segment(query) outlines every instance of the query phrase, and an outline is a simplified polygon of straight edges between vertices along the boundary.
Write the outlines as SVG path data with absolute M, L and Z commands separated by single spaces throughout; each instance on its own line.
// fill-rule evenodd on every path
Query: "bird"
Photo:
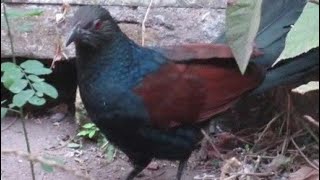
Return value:
M 243 76 L 237 66 L 230 47 L 223 43 L 211 44 L 193 44 L 159 47 L 143 47 L 135 43 L 122 32 L 117 23 L 106 9 L 98 5 L 82 6 L 75 12 L 72 22 L 72 28 L 69 36 L 66 41 L 66 46 L 75 43 L 77 77 L 80 95 L 89 116 L 109 141 L 127 155 L 134 168 L 126 175 L 126 180 L 133 180 L 154 159 L 165 159 L 179 162 L 176 179 L 181 179 L 188 160 L 194 149 L 199 146 L 199 142 L 202 138 L 201 128 L 206 125 L 209 119 L 227 110 L 243 97 L 253 93 L 258 89 L 259 93 L 263 91 L 260 87 L 265 86 L 267 90 L 284 82 L 278 84 L 267 80 L 277 75 L 277 68 L 273 69 L 276 75 L 268 76 L 271 66 L 266 65 L 266 61 L 274 62 L 275 60 L 260 60 L 269 56 L 264 51 L 254 50 L 252 56 L 253 60 L 248 66 L 246 72 Z M 279 67 L 283 78 L 287 69 L 285 64 Z M 299 73 L 304 68 L 310 71 L 314 69 L 303 66 L 294 70 Z M 296 8 L 304 7 L 300 3 Z M 224 42 L 223 37 L 219 41 Z

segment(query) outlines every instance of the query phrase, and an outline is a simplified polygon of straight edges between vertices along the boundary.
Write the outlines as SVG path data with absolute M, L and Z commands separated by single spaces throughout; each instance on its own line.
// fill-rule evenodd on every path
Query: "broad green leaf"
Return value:
M 4 118 L 8 110 L 8 108 L 1 107 L 1 120 Z
M 10 70 L 6 71 L 5 70 L 1 78 L 1 81 L 6 88 L 9 89 L 12 84 L 16 81 L 22 78 L 24 75 L 20 68 L 18 66 L 12 67 L 11 66 Z
M 36 16 L 40 16 L 44 11 L 40 9 L 33 9 L 25 10 L 27 9 L 8 8 L 7 11 L 7 16 L 10 18 L 22 18 Z
M 87 123 L 81 127 L 84 127 L 82 128 L 88 129 L 92 128 L 96 125 L 93 123 Z
M 3 62 L 5 63 L 1 63 L 1 72 L 9 71 L 14 68 L 17 68 L 17 65 L 11 62 Z
M 47 68 L 40 68 L 38 69 L 26 69 L 25 72 L 30 74 L 39 75 L 46 75 L 52 73 L 52 70 Z
M 16 94 L 20 92 L 27 87 L 28 83 L 28 81 L 24 79 L 19 79 L 13 82 L 13 83 L 9 88 L 9 89 L 11 92 Z
M 27 103 L 27 102 L 35 93 L 34 91 L 29 89 L 30 90 L 24 90 L 19 93 L 15 95 L 14 95 L 12 104 L 17 107 L 21 107 Z
M 53 167 L 50 165 L 45 163 L 41 163 L 41 168 L 46 172 L 50 173 L 54 171 Z
M 43 98 L 36 96 L 32 96 L 34 97 L 31 97 L 28 101 L 30 104 L 38 106 L 44 105 L 46 102 L 47 101 Z
M 238 0 L 233 3 L 230 3 L 227 8 L 226 13 L 226 37 L 228 45 L 230 46 L 237 63 L 241 72 L 244 74 L 249 62 L 253 49 L 254 41 L 259 27 L 261 15 L 261 8 L 262 0 Z
M 85 136 L 89 134 L 91 132 L 84 130 L 80 131 L 77 135 L 78 136 Z
M 57 90 L 51 85 L 45 82 L 37 82 L 39 83 L 34 83 L 32 84 L 34 88 L 38 91 L 43 93 L 53 98 L 57 98 L 58 94 Z
M 41 92 L 37 91 L 36 94 L 38 97 L 43 97 L 45 95 Z
M 28 69 L 31 68 L 29 69 L 37 68 L 41 68 L 45 66 L 39 61 L 35 60 L 28 60 L 24 61 L 24 62 L 20 64 L 20 68 L 21 67 L 24 69 Z
M 91 138 L 95 135 L 96 131 L 93 130 L 91 131 L 90 132 L 88 135 L 89 138 Z
M 70 148 L 74 148 L 74 149 L 82 147 L 80 146 L 82 145 L 75 143 L 69 143 L 68 146 Z
M 42 75 L 49 74 L 53 71 L 51 69 L 44 67 L 44 66 L 40 61 L 34 60 L 28 60 L 24 62 L 20 65 L 23 68 L 26 73 L 37 75 Z
M 27 78 L 32 81 L 35 82 L 43 82 L 44 80 L 44 79 L 39 77 L 35 75 L 28 75 Z
M 300 94 L 304 94 L 311 91 L 319 90 L 319 81 L 310 81 L 309 83 L 305 84 L 293 89 L 292 92 L 295 92 Z
M 287 36 L 284 50 L 282 52 L 278 58 L 273 65 L 274 65 L 281 61 L 282 60 L 292 58 L 309 51 L 310 50 L 314 48 L 319 47 L 319 5 L 317 5 L 313 3 L 307 3 L 302 13 L 292 28 L 289 32 Z

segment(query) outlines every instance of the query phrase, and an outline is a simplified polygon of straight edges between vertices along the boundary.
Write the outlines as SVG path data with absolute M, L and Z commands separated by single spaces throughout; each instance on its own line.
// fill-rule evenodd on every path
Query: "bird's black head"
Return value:
M 93 6 L 83 6 L 78 9 L 75 13 L 72 22 L 72 29 L 68 38 L 66 42 L 66 47 L 73 42 L 78 43 L 89 45 L 93 47 L 98 47 L 106 41 L 110 41 L 116 32 L 117 34 L 120 30 L 116 23 L 113 19 L 108 11 L 100 6 L 95 5 Z

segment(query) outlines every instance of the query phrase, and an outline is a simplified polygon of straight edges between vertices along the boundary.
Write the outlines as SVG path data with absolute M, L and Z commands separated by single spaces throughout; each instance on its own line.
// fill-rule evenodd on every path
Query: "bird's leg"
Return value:
M 127 180 L 132 180 L 147 166 L 151 161 L 151 159 L 141 160 L 141 159 L 138 161 L 133 161 L 133 164 L 134 168 L 128 175 L 126 179 Z
M 178 169 L 177 173 L 176 180 L 181 180 L 181 178 L 183 174 L 184 169 L 187 165 L 188 159 L 183 159 L 185 160 L 181 160 L 179 163 Z

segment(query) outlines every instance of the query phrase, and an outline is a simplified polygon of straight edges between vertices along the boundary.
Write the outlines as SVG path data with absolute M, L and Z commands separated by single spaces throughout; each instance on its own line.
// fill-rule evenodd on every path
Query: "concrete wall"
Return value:
M 65 22 L 61 24 L 57 25 L 55 21 L 56 14 L 61 13 L 61 0 L 10 0 L 14 3 L 7 4 L 7 11 L 17 10 L 22 11 L 31 11 L 35 9 L 43 10 L 42 15 L 35 17 L 29 17 L 14 19 L 10 19 L 11 30 L 13 33 L 14 45 L 17 56 L 32 58 L 50 59 L 54 57 L 56 48 L 59 42 L 63 42 L 70 29 L 69 25 L 70 19 L 79 4 L 101 4 L 105 6 L 116 20 L 121 22 L 119 25 L 127 35 L 138 43 L 141 43 L 141 23 L 145 15 L 149 1 L 147 0 L 107 0 L 85 1 L 65 0 L 71 4 L 71 9 L 67 14 Z M 225 0 L 154 0 L 154 4 L 146 22 L 146 28 L 145 41 L 147 46 L 153 46 L 170 45 L 186 43 L 204 42 L 209 43 L 214 41 L 220 34 L 224 27 L 225 7 Z M 7 28 L 3 20 L 1 26 L 1 56 L 2 58 L 11 56 L 10 44 L 8 39 Z M 64 50 L 69 57 L 74 57 L 74 48 L 71 46 Z M 3 7 L 1 11 L 3 14 Z

